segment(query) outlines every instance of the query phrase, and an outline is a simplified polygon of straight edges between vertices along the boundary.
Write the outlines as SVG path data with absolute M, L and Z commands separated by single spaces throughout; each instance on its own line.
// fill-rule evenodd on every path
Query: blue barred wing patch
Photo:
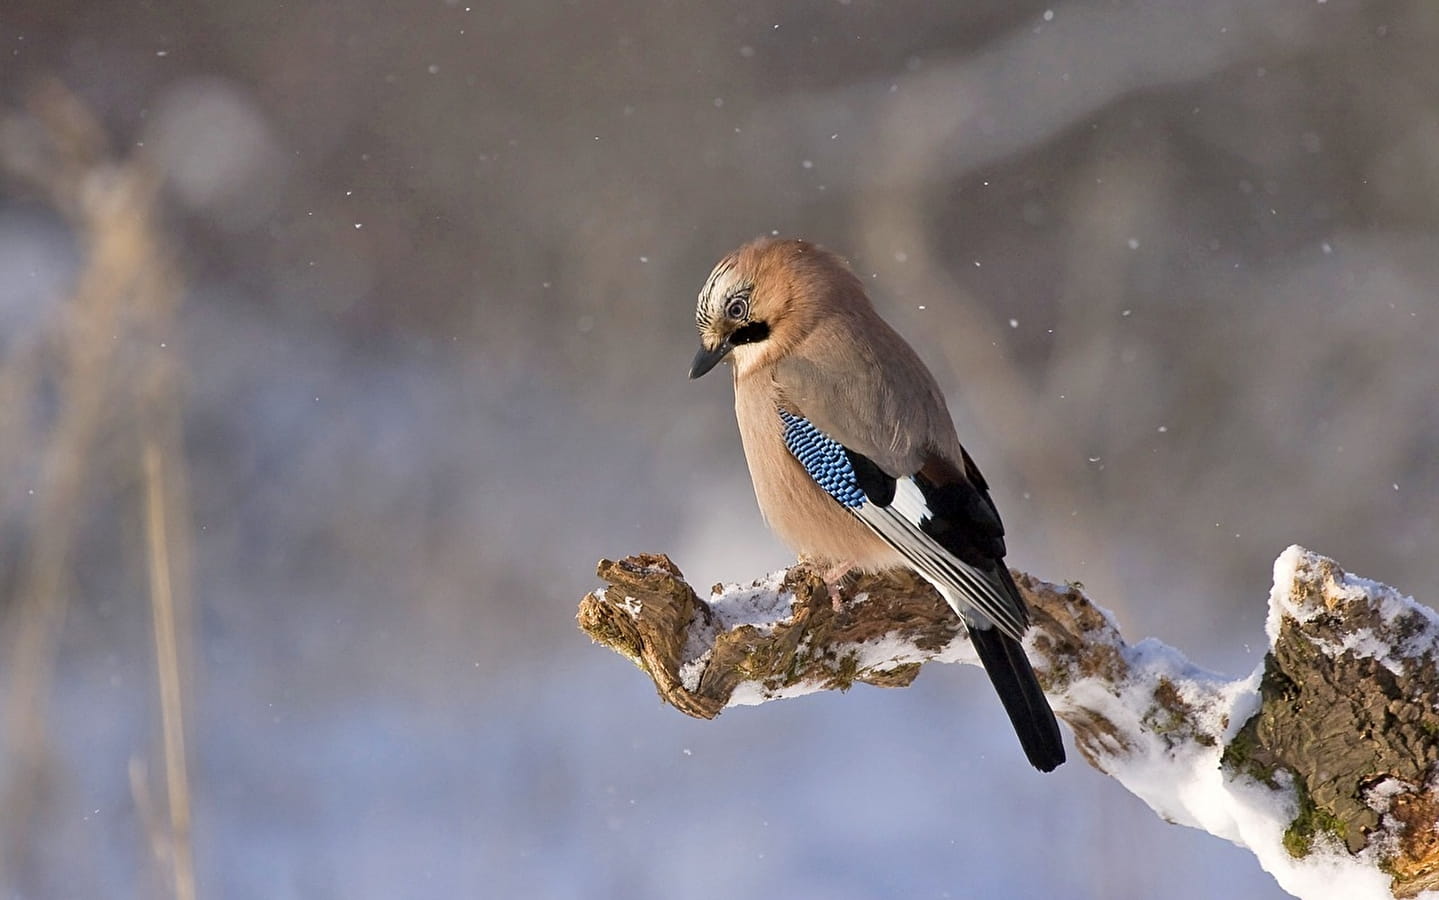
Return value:
M 822 432 L 806 419 L 782 409 L 778 412 L 784 426 L 784 441 L 790 452 L 817 484 L 842 505 L 855 510 L 865 505 L 868 499 L 859 486 L 855 471 L 842 445 Z
M 992 572 L 967 563 L 944 546 L 930 530 L 934 518 L 923 486 L 911 475 L 895 478 L 892 495 L 872 501 L 862 488 L 849 451 L 802 416 L 778 409 L 786 447 L 817 484 L 909 563 L 919 575 L 934 585 L 947 602 L 966 622 L 977 628 L 996 627 L 1017 641 L 1022 638 L 1028 623 L 1023 601 Z M 862 467 L 868 462 L 863 456 L 855 455 Z

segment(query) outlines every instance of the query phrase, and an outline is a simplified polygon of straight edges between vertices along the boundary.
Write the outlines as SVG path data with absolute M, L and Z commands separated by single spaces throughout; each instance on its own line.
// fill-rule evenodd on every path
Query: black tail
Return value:
M 994 627 L 985 628 L 969 627 L 970 639 L 1005 708 L 1029 762 L 1040 771 L 1049 772 L 1065 761 L 1065 753 L 1058 724 L 1019 642 Z

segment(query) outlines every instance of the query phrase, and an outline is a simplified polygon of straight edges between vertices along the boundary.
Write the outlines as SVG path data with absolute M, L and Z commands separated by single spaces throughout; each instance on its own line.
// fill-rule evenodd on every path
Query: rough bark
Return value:
M 1279 561 L 1270 612 L 1271 647 L 1256 691 L 1253 679 L 1225 679 L 1191 665 L 1178 653 L 1153 641 L 1128 645 L 1111 617 L 1074 586 L 1059 586 L 1015 572 L 1035 621 L 1025 646 L 1058 716 L 1069 725 L 1080 754 L 1097 769 L 1116 776 L 1164 816 L 1250 846 L 1272 873 L 1281 870 L 1240 823 L 1206 804 L 1186 806 L 1153 786 L 1164 782 L 1164 766 L 1211 768 L 1216 791 L 1234 794 L 1236 810 L 1253 789 L 1279 796 L 1294 814 L 1282 830 L 1283 851 L 1298 859 L 1316 851 L 1340 853 L 1387 873 L 1391 894 L 1405 898 L 1439 886 L 1439 803 L 1434 776 L 1439 747 L 1439 670 L 1435 666 L 1439 616 L 1391 589 L 1347 575 L 1332 561 L 1293 547 Z M 689 715 L 709 719 L 728 707 L 865 683 L 886 687 L 908 686 L 927 661 L 974 661 L 961 623 L 926 583 L 907 572 L 860 576 L 845 583 L 836 602 L 818 572 L 802 563 L 746 588 L 716 586 L 709 601 L 699 598 L 674 563 L 661 554 L 601 562 L 597 573 L 609 585 L 584 597 L 577 620 L 587 635 L 627 657 L 651 676 L 664 700 Z

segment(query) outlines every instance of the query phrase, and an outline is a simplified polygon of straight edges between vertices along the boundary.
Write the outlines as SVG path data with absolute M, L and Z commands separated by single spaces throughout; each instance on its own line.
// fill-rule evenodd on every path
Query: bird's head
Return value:
M 699 295 L 696 308 L 696 320 L 701 346 L 690 368 L 689 378 L 699 378 L 732 354 L 738 374 L 776 360 L 813 329 L 817 319 L 836 306 L 836 295 L 856 295 L 864 302 L 862 289 L 844 262 L 826 250 L 801 240 L 763 238 L 747 243 L 725 257 L 714 268 Z

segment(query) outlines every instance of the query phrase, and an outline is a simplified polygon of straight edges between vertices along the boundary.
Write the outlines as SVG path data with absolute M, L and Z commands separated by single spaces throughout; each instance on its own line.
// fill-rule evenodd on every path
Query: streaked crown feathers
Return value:
M 738 267 L 738 254 L 731 254 L 720 261 L 714 268 L 698 296 L 696 310 L 696 326 L 702 332 L 712 331 L 717 323 L 724 318 L 726 308 L 733 299 L 742 299 L 747 302 L 753 286 L 741 278 Z

